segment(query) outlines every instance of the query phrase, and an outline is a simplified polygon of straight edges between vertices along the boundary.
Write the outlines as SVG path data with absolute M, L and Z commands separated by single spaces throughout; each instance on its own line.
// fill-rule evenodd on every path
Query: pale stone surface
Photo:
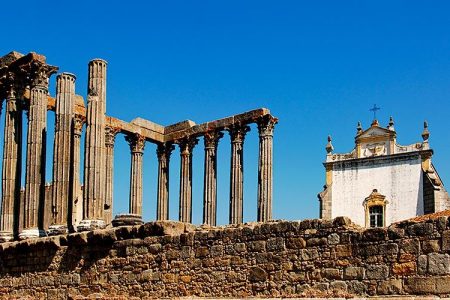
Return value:
M 114 148 L 115 138 L 120 129 L 109 127 L 107 126 L 105 129 L 105 144 L 106 150 L 105 171 L 106 173 L 105 178 L 106 185 L 105 196 L 105 222 L 107 225 L 111 223 L 112 219 L 113 207 L 113 196 L 114 162 Z
M 131 153 L 130 184 L 129 209 L 129 213 L 135 215 L 142 215 L 142 175 L 143 153 L 145 145 L 145 139 L 143 136 L 135 134 L 137 135 L 130 135 L 126 136 L 126 139 L 129 144 Z
M 238 224 L 243 222 L 243 147 L 246 133 L 250 131 L 250 127 L 246 125 L 235 124 L 228 129 L 231 140 L 231 150 L 230 195 L 230 207 L 229 224 Z
M 17 235 L 19 224 L 20 198 L 20 183 L 22 163 L 22 110 L 21 99 L 19 95 L 23 94 L 23 84 L 15 73 L 8 73 L 7 82 L 9 90 L 6 97 L 6 108 L 5 119 L 3 159 L 2 168 L 2 195 L 0 221 L 0 241 L 4 241 L 13 239 L 14 231 Z
M 194 138 L 186 138 L 179 141 L 180 154 L 181 158 L 180 167 L 180 192 L 179 217 L 179 221 L 191 223 L 192 219 L 192 160 L 193 150 L 195 146 L 198 142 L 198 139 Z
M 172 143 L 164 143 L 162 144 L 158 144 L 157 148 L 158 166 L 158 176 L 157 205 L 157 209 L 156 220 L 169 220 L 169 170 L 170 156 L 175 147 Z
M 53 232 L 60 232 L 63 227 L 68 228 L 68 223 L 72 223 L 71 216 L 69 212 L 72 208 L 72 200 L 74 191 L 70 181 L 73 180 L 73 171 L 72 167 L 74 163 L 72 159 L 73 151 L 73 122 L 75 99 L 75 76 L 69 73 L 63 73 L 57 76 L 55 131 L 53 165 L 52 220 L 51 224 L 54 225 Z
M 104 60 L 96 59 L 89 62 L 88 95 L 88 100 L 86 118 L 85 160 L 84 165 L 84 179 L 83 220 L 104 220 L 105 189 L 106 185 L 105 156 L 106 152 L 105 147 L 105 133 L 106 91 L 106 68 L 107 64 Z
M 216 226 L 217 215 L 217 148 L 219 140 L 224 136 L 222 132 L 213 131 L 205 134 L 204 139 L 205 150 L 204 167 L 204 186 L 203 199 L 204 197 L 203 206 L 203 223 L 209 225 Z

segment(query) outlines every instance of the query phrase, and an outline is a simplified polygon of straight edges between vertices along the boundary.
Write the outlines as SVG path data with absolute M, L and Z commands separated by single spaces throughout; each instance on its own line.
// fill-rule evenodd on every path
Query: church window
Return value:
M 383 227 L 384 222 L 383 221 L 383 207 L 380 205 L 374 205 L 376 206 L 372 206 L 369 208 L 370 222 L 370 227 Z

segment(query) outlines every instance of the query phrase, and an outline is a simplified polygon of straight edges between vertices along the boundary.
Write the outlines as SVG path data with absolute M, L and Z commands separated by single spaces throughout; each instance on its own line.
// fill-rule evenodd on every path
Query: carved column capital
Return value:
M 106 147 L 114 147 L 115 139 L 116 135 L 121 131 L 119 130 L 121 129 L 108 126 L 106 126 L 105 129 L 105 143 Z
M 230 135 L 232 144 L 233 143 L 243 143 L 245 138 L 246 133 L 250 131 L 251 130 L 249 126 L 237 123 L 232 125 L 227 129 Z
M 125 136 L 125 140 L 129 143 L 131 153 L 143 153 L 145 145 L 145 137 L 144 137 L 141 135 L 136 133 L 132 133 Z
M 81 137 L 82 133 L 83 124 L 85 123 L 86 119 L 84 116 L 76 115 L 75 116 L 73 120 L 74 124 L 73 128 L 74 130 L 74 135 L 78 137 Z
M 198 144 L 198 138 L 194 137 L 187 137 L 182 139 L 177 142 L 179 146 L 180 150 L 180 154 L 183 156 L 191 155 L 192 153 L 193 148 Z
M 218 143 L 220 139 L 224 136 L 223 132 L 219 131 L 209 131 L 204 134 L 204 141 L 205 149 L 209 149 L 213 148 L 213 149 L 217 148 Z
M 257 120 L 257 124 L 259 133 L 259 136 L 262 137 L 273 136 L 274 125 L 278 123 L 278 119 L 269 115 L 267 115 L 262 117 Z
M 170 156 L 175 147 L 172 142 L 171 144 L 170 142 L 168 143 L 161 143 L 157 145 L 156 154 L 157 152 L 158 161 L 165 159 L 168 161 L 170 160 Z
M 49 65 L 36 62 L 35 62 L 31 64 L 29 72 L 30 76 L 29 77 L 30 82 L 29 83 L 31 88 L 39 88 L 48 89 L 48 82 L 51 75 L 57 72 L 58 68 L 54 66 Z

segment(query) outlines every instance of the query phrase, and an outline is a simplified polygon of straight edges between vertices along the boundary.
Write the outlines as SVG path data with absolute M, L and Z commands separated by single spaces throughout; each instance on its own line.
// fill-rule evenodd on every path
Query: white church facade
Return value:
M 365 227 L 379 227 L 388 226 L 393 223 L 420 215 L 437 212 L 450 208 L 450 198 L 432 162 L 433 151 L 429 146 L 428 140 L 429 136 L 428 126 L 425 121 L 422 134 L 423 142 L 405 146 L 397 144 L 394 123 L 391 117 L 388 127 L 383 129 L 375 119 L 368 130 L 363 130 L 359 123 L 353 152 L 342 154 L 334 153 L 330 136 L 326 147 L 327 155 L 324 165 L 326 170 L 326 184 L 323 191 L 318 195 L 320 203 L 320 218 L 330 219 L 340 216 L 346 216 L 359 225 Z

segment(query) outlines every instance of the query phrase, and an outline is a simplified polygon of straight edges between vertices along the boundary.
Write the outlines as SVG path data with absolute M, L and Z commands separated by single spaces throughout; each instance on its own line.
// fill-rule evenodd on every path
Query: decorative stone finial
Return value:
M 392 116 L 391 116 L 389 121 L 388 126 L 387 128 L 392 131 L 394 131 L 394 121 Z
M 328 137 L 328 142 L 325 149 L 326 149 L 327 153 L 330 154 L 334 149 L 331 142 L 332 142 L 332 139 L 330 135 Z
M 424 121 L 424 129 L 422 133 L 422 137 L 425 143 L 426 142 L 427 142 L 429 138 L 430 134 L 429 130 L 428 129 L 428 122 L 426 121 Z
M 358 121 L 357 128 L 357 133 L 358 135 L 362 133 L 363 131 L 362 125 L 360 121 Z

